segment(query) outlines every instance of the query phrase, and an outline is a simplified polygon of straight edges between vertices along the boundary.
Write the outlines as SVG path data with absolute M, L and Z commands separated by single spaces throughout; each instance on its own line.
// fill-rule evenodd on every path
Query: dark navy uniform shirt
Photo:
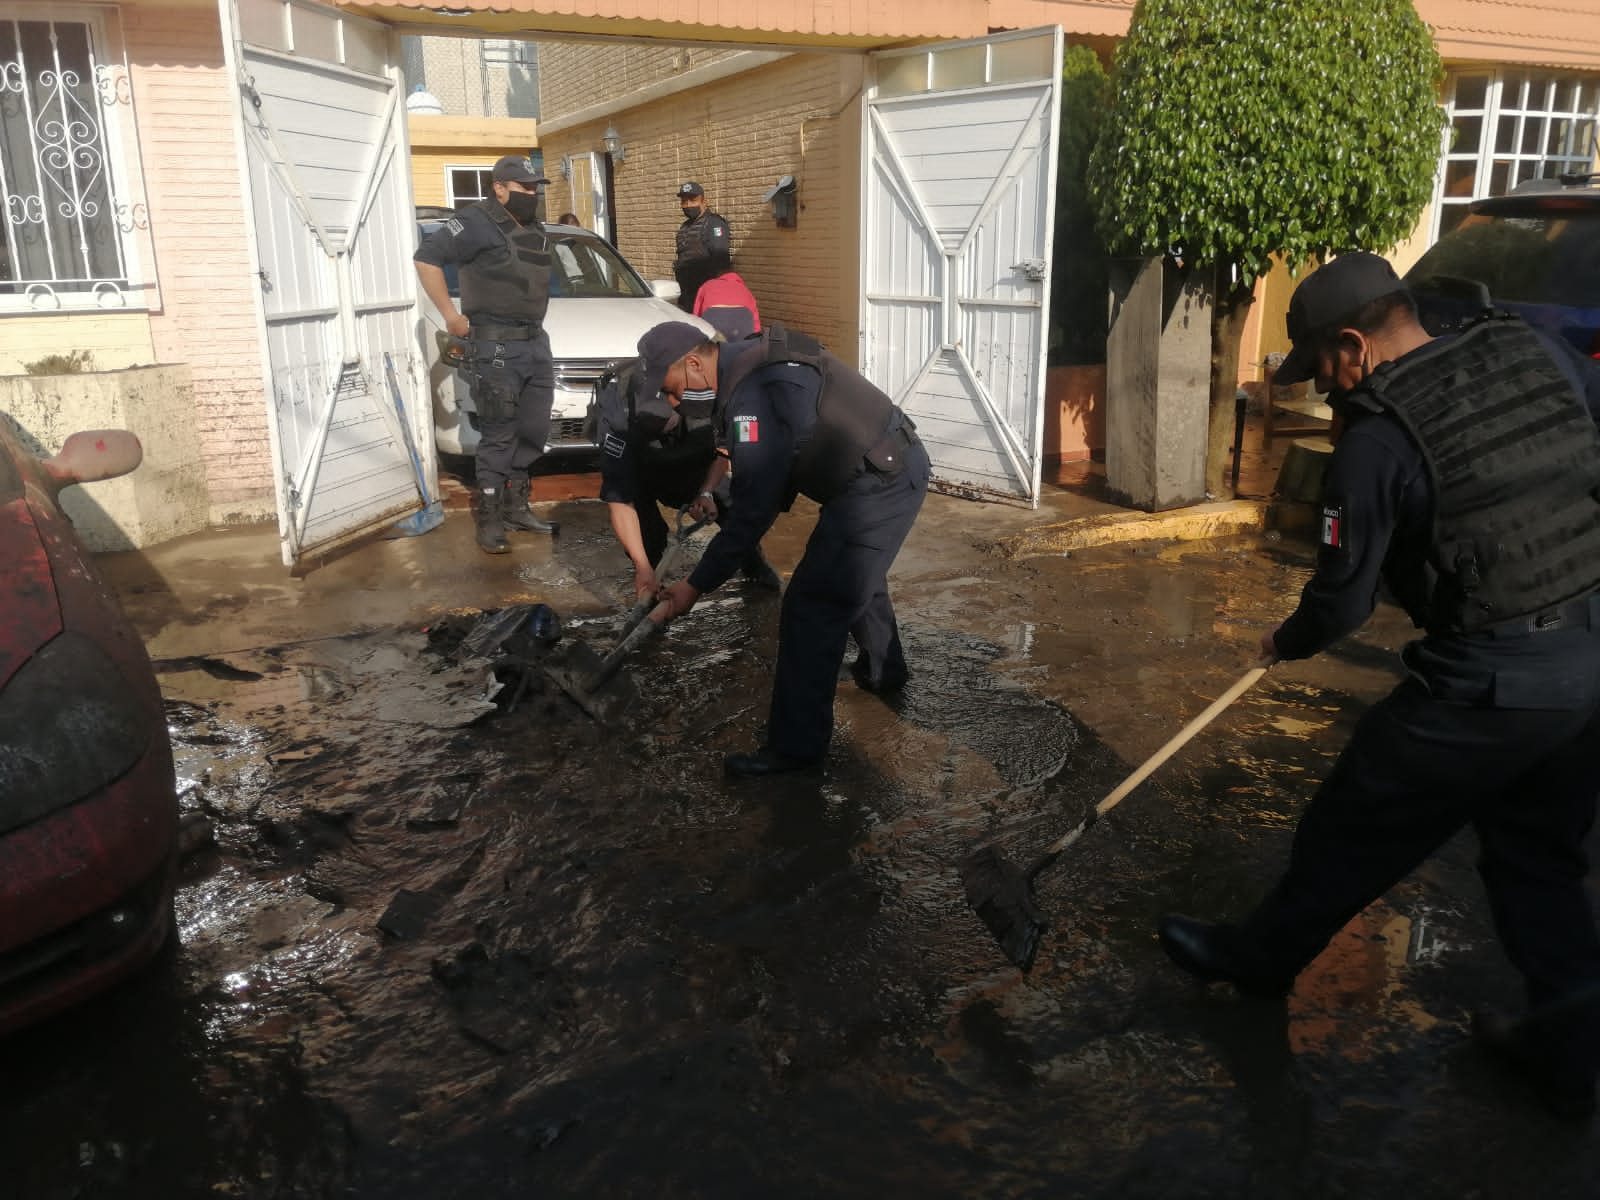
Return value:
M 755 369 L 722 406 L 723 418 L 719 440 L 726 447 L 732 471 L 729 514 L 688 580 L 700 592 L 710 591 L 728 580 L 756 548 L 777 515 L 792 501 L 791 472 L 798 449 L 809 440 L 817 417 L 822 378 L 818 371 L 797 363 L 774 363 Z M 719 355 L 719 385 L 744 353 L 761 353 L 761 342 L 749 342 L 736 353 L 730 344 Z
M 1432 590 L 1427 558 L 1431 540 L 1432 488 L 1421 450 L 1397 420 L 1384 414 L 1357 412 L 1342 433 L 1328 467 L 1323 490 L 1322 534 L 1315 573 L 1304 589 L 1297 608 L 1273 638 L 1280 658 L 1308 658 L 1361 626 L 1375 609 L 1381 582 L 1386 582 L 1396 598 L 1406 605 L 1419 604 Z M 1600 424 L 1600 364 L 1582 357 L 1563 342 L 1539 335 L 1587 404 L 1592 417 Z
M 468 265 L 483 252 L 506 248 L 506 238 L 478 202 L 465 207 L 423 239 L 413 256 L 414 261 L 440 267 Z M 469 317 L 514 323 L 527 320 L 527 314 L 467 313 Z

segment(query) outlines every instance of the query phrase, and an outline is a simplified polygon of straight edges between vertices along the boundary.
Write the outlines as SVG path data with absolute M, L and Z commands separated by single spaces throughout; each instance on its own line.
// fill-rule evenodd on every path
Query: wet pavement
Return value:
M 448 654 L 476 610 L 543 600 L 564 616 L 569 637 L 608 647 L 628 577 L 597 504 L 563 503 L 560 542 L 523 541 L 508 560 L 476 555 L 464 513 L 428 537 L 370 546 L 291 581 L 258 531 L 211 534 L 105 562 L 159 664 L 187 809 L 210 817 L 216 844 L 190 858 L 177 904 L 183 944 L 136 984 L 1 1044 L 0 1154 L 10 1194 L 26 1197 L 1023 1196 L 1589 1197 L 1600 1193 L 1600 1139 L 1542 1118 L 1464 1045 L 1469 1010 L 1516 1000 L 1463 839 L 1346 929 L 1282 1003 L 1249 1002 L 1192 983 L 1167 964 L 1151 934 L 1160 913 L 1237 914 L 1271 882 L 1301 806 L 1364 708 L 1391 685 L 1406 622 L 1391 609 L 1323 659 L 1280 666 L 1040 878 L 1039 900 L 1054 922 L 1030 975 L 1011 968 L 963 899 L 959 861 L 989 841 L 1028 861 L 1250 665 L 1259 635 L 1289 611 L 1310 559 L 1300 545 L 1271 539 L 1113 549 L 1010 562 L 985 546 L 1031 514 L 933 497 L 892 578 L 914 679 L 892 704 L 842 683 L 827 774 L 753 783 L 725 779 L 719 756 L 755 743 L 770 684 L 778 601 L 736 586 L 708 598 L 627 669 L 641 697 L 626 728 L 593 723 L 534 666 L 514 710 L 479 719 L 488 673 Z M 787 572 L 810 524 L 799 512 L 768 538 L 769 557 Z

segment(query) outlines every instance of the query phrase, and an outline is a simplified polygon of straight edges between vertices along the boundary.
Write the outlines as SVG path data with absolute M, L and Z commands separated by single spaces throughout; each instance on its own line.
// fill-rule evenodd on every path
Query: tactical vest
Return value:
M 705 242 L 704 229 L 706 222 L 712 218 L 711 210 L 707 209 L 701 211 L 697 217 L 683 221 L 677 231 L 675 240 L 676 256 L 675 265 L 685 265 L 708 258 L 710 252 Z
M 714 428 L 710 412 L 691 412 L 691 406 L 681 405 L 676 411 L 680 420 L 671 431 L 661 432 L 675 409 L 659 395 L 647 398 L 639 395 L 644 373 L 641 361 L 636 357 L 609 366 L 597 380 L 595 400 L 590 404 L 591 440 L 601 446 L 607 434 L 633 440 L 639 465 L 662 468 L 693 460 L 707 461 L 715 452 Z
M 1426 612 L 1410 614 L 1430 632 L 1473 632 L 1495 623 L 1532 614 L 1594 590 L 1600 583 L 1600 436 L 1584 402 L 1536 334 L 1515 318 L 1495 317 L 1482 321 L 1454 339 L 1438 341 L 1407 357 L 1402 365 L 1382 365 L 1352 398 L 1369 398 L 1403 424 L 1421 450 L 1433 485 L 1434 507 L 1429 556 L 1437 578 Z
M 542 324 L 549 304 L 551 257 L 548 240 L 539 225 L 520 226 L 497 200 L 480 201 L 480 210 L 494 224 L 505 240 L 504 246 L 482 252 L 459 270 L 461 311 L 471 319 L 491 319 L 512 323 Z
M 838 495 L 863 468 L 865 457 L 899 421 L 905 420 L 886 394 L 806 334 L 769 324 L 732 366 L 718 393 L 719 414 L 725 414 L 739 387 L 755 370 L 774 363 L 796 363 L 817 371 L 822 377 L 816 421 L 809 438 L 798 447 L 790 476 L 790 488 L 823 503 Z

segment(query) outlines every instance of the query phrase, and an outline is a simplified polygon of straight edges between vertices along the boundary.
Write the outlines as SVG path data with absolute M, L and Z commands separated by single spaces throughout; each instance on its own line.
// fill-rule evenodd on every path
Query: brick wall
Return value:
M 540 118 L 547 122 L 607 98 L 624 96 L 642 88 L 741 52 L 738 48 L 724 49 L 540 42 L 539 57 Z
M 208 8 L 154 8 L 141 5 L 122 9 L 153 238 L 162 287 L 162 310 L 151 315 L 151 338 L 159 362 L 189 362 L 194 383 L 195 419 L 205 465 L 213 521 L 261 520 L 274 512 L 273 476 L 253 290 L 255 282 L 244 225 L 233 123 L 232 83 L 225 70 L 216 10 Z
M 614 124 L 625 141 L 625 160 L 614 165 L 615 205 L 619 249 L 648 278 L 671 278 L 675 231 L 682 218 L 674 191 L 679 182 L 692 178 L 704 185 L 710 205 L 731 223 L 735 266 L 756 295 L 763 316 L 813 333 L 849 362 L 856 360 L 858 333 L 858 255 L 861 57 L 847 55 L 798 55 L 730 78 L 617 113 L 608 118 L 540 137 L 552 181 L 549 210 L 555 214 L 572 207 L 570 191 L 556 170 L 563 154 L 599 150 L 605 125 Z M 778 229 L 760 195 L 784 173 L 797 176 L 800 209 L 797 228 Z M 564 60 L 555 72 L 541 50 L 541 66 L 546 80 L 568 67 Z

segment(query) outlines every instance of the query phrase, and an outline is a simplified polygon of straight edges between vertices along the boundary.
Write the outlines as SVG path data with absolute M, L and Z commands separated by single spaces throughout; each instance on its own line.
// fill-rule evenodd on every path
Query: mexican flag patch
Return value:
M 756 417 L 740 416 L 734 418 L 735 430 L 735 440 L 740 443 L 758 443 L 759 439 L 758 422 Z
M 1324 506 L 1322 512 L 1322 523 L 1321 544 L 1326 547 L 1333 548 L 1339 548 L 1342 544 L 1342 506 Z

